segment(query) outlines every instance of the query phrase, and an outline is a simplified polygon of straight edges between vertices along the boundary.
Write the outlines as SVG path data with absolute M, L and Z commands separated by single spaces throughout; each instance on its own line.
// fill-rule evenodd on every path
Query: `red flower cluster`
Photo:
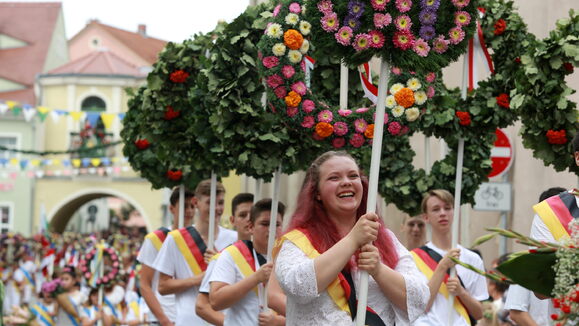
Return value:
M 139 139 L 134 142 L 136 146 L 139 150 L 143 150 L 147 149 L 150 145 L 149 141 L 146 139 Z
M 168 170 L 166 174 L 168 179 L 175 181 L 179 181 L 182 177 L 182 171 L 178 170 Z
M 574 69 L 574 68 L 573 64 L 569 62 L 565 62 L 564 64 L 563 62 L 563 66 L 564 68 L 566 73 L 569 74 L 573 73 Z
M 510 108 L 509 95 L 505 93 L 501 93 L 500 95 L 496 97 L 496 101 L 499 106 L 506 108 Z
M 170 80 L 175 83 L 184 83 L 187 79 L 189 77 L 189 73 L 186 72 L 182 70 L 176 70 L 170 74 Z
M 562 145 L 567 143 L 566 130 L 562 129 L 563 130 L 548 130 L 546 136 L 549 144 L 553 144 Z
M 463 126 L 467 126 L 471 124 L 471 117 L 469 112 L 462 111 L 458 111 L 454 114 L 458 117 L 459 121 L 459 124 Z
M 505 20 L 501 18 L 494 24 L 494 33 L 495 35 L 499 35 L 503 34 L 506 29 L 507 25 Z
M 164 115 L 164 119 L 167 120 L 172 120 L 180 116 L 180 111 L 174 111 L 173 107 L 171 106 L 167 106 Z
M 515 63 L 520 64 L 521 62 L 521 61 L 520 57 L 517 57 L 514 59 Z

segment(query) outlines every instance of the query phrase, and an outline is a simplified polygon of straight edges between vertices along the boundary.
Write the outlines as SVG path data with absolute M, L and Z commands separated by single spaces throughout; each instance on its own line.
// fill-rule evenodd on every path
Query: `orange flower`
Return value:
M 395 99 L 397 103 L 405 108 L 407 108 L 411 107 L 414 103 L 415 102 L 414 93 L 411 89 L 407 88 L 403 88 L 394 94 Z
M 298 93 L 294 91 L 290 91 L 288 95 L 285 98 L 285 102 L 288 107 L 297 107 L 301 101 L 301 97 Z
M 294 29 L 288 29 L 284 34 L 284 44 L 289 48 L 293 50 L 299 50 L 302 45 L 304 39 L 301 33 Z
M 365 137 L 371 139 L 373 139 L 374 133 L 374 124 L 369 124 L 364 132 Z
M 324 122 L 320 122 L 316 124 L 315 130 L 316 134 L 322 138 L 325 138 L 333 134 L 333 126 L 329 123 Z

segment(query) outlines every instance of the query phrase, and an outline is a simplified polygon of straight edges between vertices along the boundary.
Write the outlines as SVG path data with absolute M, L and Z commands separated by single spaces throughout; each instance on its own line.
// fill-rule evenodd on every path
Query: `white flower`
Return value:
M 408 80 L 407 84 L 408 88 L 409 88 L 414 91 L 418 90 L 422 86 L 420 82 L 417 78 L 412 78 Z
M 405 110 L 403 106 L 397 105 L 392 110 L 392 114 L 394 117 L 398 117 L 402 116 L 403 113 L 404 115 L 404 110 Z
M 271 37 L 274 38 L 279 38 L 283 35 L 283 31 L 281 25 L 276 23 L 274 23 L 270 25 L 269 26 L 266 30 L 266 34 Z
M 396 101 L 393 95 L 388 95 L 386 99 L 386 107 L 391 109 L 396 105 Z
M 391 86 L 390 91 L 391 94 L 395 94 L 404 87 L 404 85 L 400 83 L 395 83 L 395 84 Z
M 277 43 L 272 47 L 272 51 L 274 55 L 279 57 L 280 56 L 284 55 L 286 51 L 286 46 L 282 43 Z
M 311 30 L 311 25 L 309 22 L 305 21 L 301 21 L 299 25 L 300 32 L 304 35 L 304 36 L 309 34 Z
M 418 91 L 414 93 L 415 101 L 415 102 L 417 105 L 421 105 L 425 103 L 427 99 L 427 96 L 425 92 L 423 91 Z
M 306 14 L 306 4 L 303 4 L 301 8 L 301 12 L 302 10 L 301 14 L 304 15 Z
M 414 107 L 410 108 L 405 111 L 406 119 L 410 122 L 414 121 L 419 117 L 420 113 L 420 112 L 417 107 Z
M 293 13 L 289 13 L 285 18 L 285 22 L 290 25 L 296 25 L 299 21 L 299 17 L 298 15 Z
M 290 50 L 288 53 L 288 57 L 291 63 L 297 63 L 301 62 L 302 58 L 302 54 L 299 51 L 295 50 Z
M 308 40 L 303 40 L 303 42 L 299 50 L 302 54 L 306 54 L 308 52 L 310 44 Z

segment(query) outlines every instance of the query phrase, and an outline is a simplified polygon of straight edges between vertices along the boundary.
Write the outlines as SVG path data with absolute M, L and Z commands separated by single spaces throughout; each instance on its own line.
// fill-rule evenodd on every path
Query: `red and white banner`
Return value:
M 364 63 L 363 65 L 359 66 L 359 74 L 361 82 L 362 87 L 366 98 L 371 99 L 372 103 L 377 104 L 378 89 L 372 82 L 371 71 L 368 63 Z

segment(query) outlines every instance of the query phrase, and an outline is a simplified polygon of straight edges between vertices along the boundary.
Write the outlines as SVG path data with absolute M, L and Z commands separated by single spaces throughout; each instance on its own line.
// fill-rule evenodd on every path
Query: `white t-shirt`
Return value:
M 255 291 L 251 290 L 240 300 L 230 307 L 226 315 L 225 314 L 224 326 L 230 326 L 237 325 L 241 326 L 258 324 L 258 317 L 260 310 L 260 303 Z M 227 251 L 223 251 L 219 257 L 211 274 L 209 282 L 222 282 L 231 285 L 237 283 L 245 278 L 235 263 L 231 255 Z M 256 261 L 256 271 L 259 267 Z
M 516 310 L 526 312 L 528 312 L 531 318 L 540 326 L 550 326 L 549 313 L 549 300 L 539 300 L 531 291 L 515 284 L 510 286 L 506 297 L 506 301 L 504 309 L 511 310 Z
M 482 301 L 489 298 L 485 277 L 456 264 L 456 271 L 463 283 L 466 290 L 475 300 Z M 450 301 L 438 292 L 431 308 L 428 313 L 420 317 L 413 325 L 417 326 L 436 325 L 448 325 L 449 316 L 448 314 Z M 484 265 L 482 259 L 475 253 L 459 245 L 460 251 L 460 255 L 459 260 L 475 267 L 484 271 Z M 453 309 L 453 326 L 469 326 L 470 322 L 461 317 L 455 309 Z M 435 246 L 432 242 L 428 242 L 426 246 L 435 251 L 443 257 L 447 252 Z
M 73 303 L 79 317 L 81 317 L 83 312 L 82 313 L 83 308 L 82 305 L 87 299 L 87 297 L 79 291 L 75 291 L 67 295 L 71 303 Z M 71 320 L 69 316 L 64 309 L 60 307 L 55 324 L 57 326 L 74 326 L 74 324 Z
M 190 278 L 194 276 L 184 257 L 179 250 L 173 236 L 169 233 L 154 263 L 155 269 L 162 273 L 175 277 L 177 279 L 183 279 Z M 199 287 L 195 286 L 180 292 L 175 295 L 176 300 L 177 316 L 175 323 L 176 326 L 195 325 L 202 325 L 206 322 L 196 315 L 195 310 L 196 299 L 198 294 Z M 214 244 L 216 250 L 220 251 L 237 240 L 237 232 L 219 226 L 219 232 Z
M 174 294 L 162 295 L 158 292 L 159 272 L 155 270 L 151 286 L 163 310 L 168 319 L 174 322 L 176 319 L 176 309 L 175 296 Z M 145 238 L 139 252 L 137 259 L 140 263 L 154 269 L 154 263 L 158 253 L 158 251 L 152 242 L 149 238 Z M 148 316 L 147 321 L 158 321 L 152 311 Z

